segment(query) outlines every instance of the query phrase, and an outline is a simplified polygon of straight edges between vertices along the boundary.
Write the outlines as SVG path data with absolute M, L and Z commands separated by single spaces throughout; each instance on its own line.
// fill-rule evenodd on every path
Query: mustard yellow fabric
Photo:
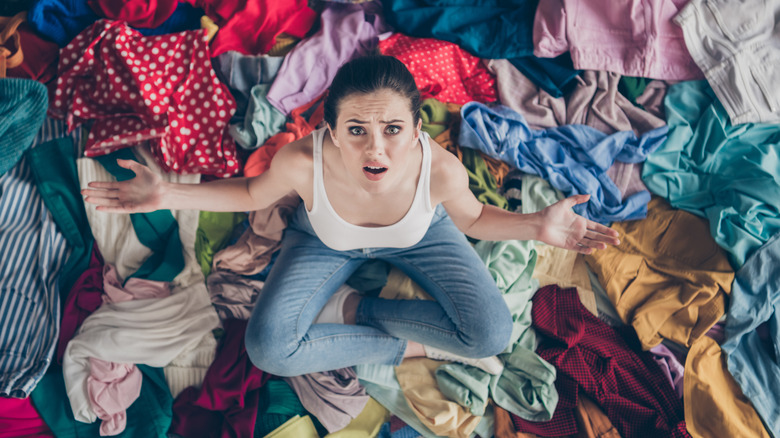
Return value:
M 320 438 L 312 421 L 308 415 L 302 416 L 296 415 L 287 421 L 267 435 L 263 438 Z
M 655 197 L 649 202 L 647 219 L 617 223 L 611 226 L 620 233 L 621 245 L 598 251 L 586 257 L 586 261 L 596 274 L 623 321 L 633 326 L 645 350 L 659 344 L 664 337 L 688 348 L 715 324 L 725 312 L 726 295 L 730 293 L 734 274 L 725 253 L 711 237 L 707 221 L 690 213 L 672 208 L 665 200 Z
M 377 436 L 382 425 L 390 419 L 390 414 L 388 410 L 371 397 L 362 412 L 349 423 L 346 427 L 339 431 L 330 433 L 324 438 L 371 438 Z
M 693 344 L 688 353 L 685 366 L 684 381 L 685 420 L 688 431 L 694 438 L 729 437 L 752 438 L 769 438 L 770 436 L 752 405 L 728 371 L 720 346 L 711 338 L 704 336 Z

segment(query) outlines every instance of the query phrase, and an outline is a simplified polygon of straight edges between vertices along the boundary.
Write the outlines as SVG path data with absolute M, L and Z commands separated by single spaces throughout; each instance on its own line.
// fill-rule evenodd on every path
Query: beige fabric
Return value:
M 688 431 L 694 438 L 727 437 L 754 438 L 766 438 L 770 437 L 761 420 L 750 402 L 743 394 L 740 388 L 728 371 L 720 346 L 712 339 L 706 336 L 695 342 L 688 353 L 685 365 L 684 378 L 685 421 Z
M 399 366 L 395 368 L 396 376 L 408 403 L 411 409 L 424 425 L 437 435 L 458 438 L 468 438 L 479 423 L 482 417 L 471 414 L 469 410 L 450 400 L 439 390 L 435 377 L 435 371 L 443 362 L 424 358 L 407 358 Z
M 298 195 L 294 193 L 290 193 L 271 206 L 264 209 L 251 212 L 248 219 L 250 226 L 235 244 L 221 250 L 214 255 L 212 267 L 214 271 L 221 270 L 230 271 L 237 274 L 250 276 L 261 272 L 270 262 L 272 253 L 280 247 L 280 243 L 284 229 L 287 227 L 290 217 L 295 211 L 300 202 Z
M 582 304 L 593 314 L 597 316 L 598 312 L 595 295 L 592 289 L 587 266 L 583 256 L 573 251 L 538 243 L 535 248 L 537 253 L 536 265 L 533 274 L 533 278 L 539 280 L 539 287 L 556 284 L 563 288 L 576 287 Z

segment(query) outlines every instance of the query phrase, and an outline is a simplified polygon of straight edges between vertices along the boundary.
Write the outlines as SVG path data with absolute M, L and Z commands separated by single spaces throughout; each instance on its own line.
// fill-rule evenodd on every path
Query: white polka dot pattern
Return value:
M 484 103 L 497 101 L 496 79 L 487 69 L 478 57 L 472 55 L 453 43 L 429 38 L 416 38 L 397 33 L 379 43 L 379 49 L 383 54 L 395 57 L 403 62 L 413 75 L 423 98 L 435 97 L 439 101 L 458 104 L 464 104 L 470 101 L 478 101 Z
M 50 110 L 52 116 L 65 118 L 70 129 L 94 119 L 85 150 L 85 156 L 92 157 L 107 154 L 115 150 L 133 145 L 144 140 L 149 140 L 156 158 L 164 170 L 179 173 L 201 173 L 227 177 L 239 172 L 235 143 L 229 135 L 223 135 L 229 120 L 236 108 L 233 98 L 214 73 L 204 29 L 167 35 L 145 37 L 122 22 L 101 20 L 81 33 L 61 51 L 57 86 Z M 194 109 L 207 107 L 213 111 L 195 113 Z

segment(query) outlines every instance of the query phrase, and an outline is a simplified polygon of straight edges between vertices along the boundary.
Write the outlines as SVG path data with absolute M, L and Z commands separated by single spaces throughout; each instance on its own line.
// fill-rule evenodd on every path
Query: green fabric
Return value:
M 488 170 L 485 160 L 477 150 L 469 148 L 461 148 L 462 156 L 461 160 L 469 175 L 469 187 L 479 201 L 485 204 L 494 205 L 504 209 L 509 209 L 509 204 L 506 198 L 499 194 L 495 178 Z M 448 110 L 447 105 L 433 98 L 423 100 L 421 107 L 422 130 L 427 132 L 433 139 L 450 128 L 451 116 Z
M 233 229 L 247 218 L 247 214 L 238 212 L 217 212 L 201 211 L 199 215 L 199 219 L 194 248 L 197 261 L 200 265 L 203 273 L 206 278 L 211 272 L 212 264 L 214 255 L 225 246 L 232 234 Z
M 441 365 L 436 370 L 436 378 L 439 389 L 449 399 L 455 401 L 462 406 L 468 409 L 473 415 L 480 416 L 484 415 L 488 403 L 489 395 L 490 374 L 476 367 L 471 367 L 453 366 L 453 364 Z
M 64 306 L 71 289 L 79 277 L 89 266 L 94 239 L 87 218 L 83 200 L 81 196 L 76 163 L 71 139 L 63 138 L 41 144 L 27 151 L 27 156 L 39 191 L 56 224 L 67 240 L 71 251 L 61 271 L 59 282 L 61 305 Z
M 166 438 L 171 424 L 173 399 L 165 380 L 163 370 L 142 365 L 137 365 L 143 374 L 143 381 L 139 397 L 127 410 L 127 423 L 124 432 L 114 436 L 120 438 L 153 437 Z M 57 438 L 92 438 L 99 437 L 100 419 L 94 423 L 83 423 L 75 420 L 67 396 L 61 368 L 53 365 L 31 394 L 31 400 L 43 419 Z
M 421 105 L 420 114 L 422 125 L 421 129 L 429 134 L 433 138 L 434 138 L 446 131 L 449 127 L 450 121 L 450 114 L 447 107 L 447 104 L 441 102 L 434 98 L 424 99 Z
M 160 210 L 148 213 L 136 213 L 129 215 L 139 241 L 144 245 L 151 249 L 152 253 L 137 271 L 127 277 L 125 281 L 132 277 L 164 282 L 170 282 L 181 272 L 184 266 L 184 256 L 177 223 L 170 210 Z M 116 177 L 118 181 L 124 181 L 132 178 L 136 175 L 130 170 L 119 166 L 115 160 L 120 159 L 128 159 L 137 160 L 130 148 L 126 148 L 96 158 L 105 169 Z
M 304 408 L 297 395 L 287 382 L 280 380 L 270 380 L 261 388 L 258 412 L 253 436 L 256 438 L 264 437 L 280 427 L 289 420 L 297 416 L 308 416 L 308 411 Z M 328 433 L 326 428 L 314 417 L 312 417 L 312 422 L 315 428 L 320 435 L 324 435 Z
M 642 178 L 650 191 L 668 200 L 673 207 L 685 210 L 708 220 L 711 234 L 720 247 L 726 251 L 735 270 L 741 267 L 750 256 L 780 231 L 780 123 L 748 123 L 732 126 L 727 113 L 707 82 L 702 80 L 681 82 L 670 87 L 665 98 L 665 112 L 669 128 L 667 140 L 648 157 L 644 165 Z
M 632 103 L 637 106 L 636 99 L 643 94 L 647 86 L 652 79 L 639 77 L 622 76 L 618 84 L 618 91 Z
M 16 165 L 23 155 L 31 146 L 44 121 L 48 104 L 48 96 L 46 87 L 41 83 L 32 79 L 10 78 L 0 78 L 0 177 Z

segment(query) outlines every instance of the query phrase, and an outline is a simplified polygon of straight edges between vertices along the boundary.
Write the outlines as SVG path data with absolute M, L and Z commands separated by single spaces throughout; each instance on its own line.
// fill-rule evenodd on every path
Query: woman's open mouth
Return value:
M 366 178 L 372 181 L 376 181 L 380 180 L 388 169 L 387 167 L 381 166 L 368 165 L 363 167 L 363 171 Z

